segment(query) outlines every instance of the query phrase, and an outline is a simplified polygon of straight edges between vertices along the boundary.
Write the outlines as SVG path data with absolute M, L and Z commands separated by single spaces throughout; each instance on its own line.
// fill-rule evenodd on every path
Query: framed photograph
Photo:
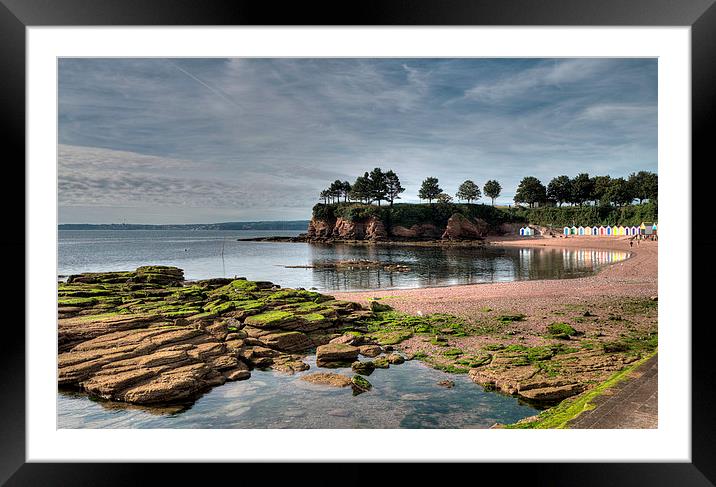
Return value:
M 697 160 L 714 156 L 705 124 L 713 113 L 716 9 L 711 2 L 606 2 L 597 10 L 588 2 L 461 2 L 373 3 L 356 6 L 350 18 L 292 6 L 280 11 L 227 2 L 155 4 L 128 9 L 120 1 L 39 3 L 2 0 L 3 114 L 9 144 L 25 159 L 26 242 L 8 237 L 7 250 L 25 257 L 25 329 L 8 331 L 4 353 L 1 480 L 11 485 L 50 483 L 124 484 L 139 462 L 168 463 L 179 479 L 190 469 L 175 462 L 512 462 L 519 475 L 556 485 L 637 485 L 713 485 L 713 367 L 707 362 L 710 330 L 694 313 L 709 287 L 695 285 L 691 259 L 710 254 L 712 233 L 703 206 L 690 203 L 700 192 Z

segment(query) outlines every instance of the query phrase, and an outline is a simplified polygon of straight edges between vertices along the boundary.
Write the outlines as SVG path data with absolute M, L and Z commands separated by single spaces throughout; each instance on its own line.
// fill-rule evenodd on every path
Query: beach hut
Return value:
M 618 227 L 615 225 L 611 227 L 612 231 L 611 235 L 613 236 L 617 236 L 618 234 Z
M 576 226 L 572 226 L 570 230 L 570 234 L 573 235 L 577 235 L 578 229 Z
M 640 227 L 638 226 L 632 226 L 631 229 L 631 235 L 635 235 L 633 236 L 639 235 L 640 231 Z
M 599 228 L 596 226 L 595 226 L 591 228 L 591 235 L 595 236 L 599 235 Z
M 625 235 L 630 236 L 632 235 L 632 228 L 628 226 L 627 226 L 623 228 L 625 228 Z
M 581 226 L 577 228 L 578 235 L 584 235 L 585 233 L 585 228 L 582 226 Z
M 626 235 L 625 234 L 625 227 L 623 226 L 618 226 L 617 229 L 617 235 L 622 236 Z
M 642 222 L 641 226 L 640 227 L 640 234 L 643 235 L 652 235 L 654 232 L 654 226 L 656 225 L 651 222 Z
M 603 236 L 607 235 L 607 230 L 604 226 L 600 226 L 598 230 L 598 235 Z
M 534 231 L 532 228 L 528 227 L 522 227 L 519 231 L 520 236 L 532 236 L 534 235 Z
M 652 227 L 653 233 L 653 234 L 657 234 L 657 225 L 655 222 Z
M 564 227 L 563 230 L 563 234 L 565 235 L 569 235 L 570 233 L 570 227 Z
M 590 227 L 585 227 L 585 235 L 590 236 L 592 235 L 592 228 Z
M 608 226 L 607 226 L 605 230 L 605 235 L 610 236 L 612 235 L 612 227 Z

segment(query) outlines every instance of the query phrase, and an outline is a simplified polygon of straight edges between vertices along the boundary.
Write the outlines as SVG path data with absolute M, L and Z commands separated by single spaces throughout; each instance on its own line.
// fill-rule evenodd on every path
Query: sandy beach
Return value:
M 337 299 L 355 301 L 364 304 L 375 297 L 399 311 L 415 314 L 447 313 L 476 322 L 500 314 L 525 314 L 524 320 L 511 323 L 501 341 L 533 345 L 544 344 L 544 328 L 557 319 L 564 318 L 578 321 L 582 330 L 587 333 L 594 333 L 607 339 L 617 339 L 625 330 L 614 322 L 599 320 L 584 320 L 574 316 L 588 311 L 595 316 L 621 316 L 624 312 L 624 302 L 637 299 L 648 299 L 658 295 L 657 264 L 658 241 L 643 241 L 630 247 L 628 237 L 584 237 L 563 238 L 539 237 L 526 239 L 504 238 L 490 239 L 489 245 L 503 246 L 568 248 L 572 249 L 617 250 L 631 252 L 631 257 L 621 262 L 605 266 L 592 276 L 572 279 L 538 280 L 414 289 L 334 293 Z M 494 341 L 494 337 L 471 336 L 453 340 L 456 345 L 472 349 L 479 348 Z M 400 345 L 405 351 L 426 350 L 426 343 L 413 337 Z M 641 320 L 638 313 L 629 315 L 636 328 L 651 327 L 649 319 Z
M 649 297 L 657 295 L 657 258 L 658 242 L 643 241 L 630 248 L 629 237 L 606 237 L 583 237 L 559 238 L 493 239 L 488 244 L 499 246 L 573 248 L 604 250 L 618 250 L 631 252 L 631 257 L 624 261 L 604 267 L 594 275 L 585 278 L 523 281 L 402 290 L 382 290 L 355 292 L 332 293 L 339 299 L 363 302 L 376 297 L 387 299 L 392 307 L 398 310 L 411 313 L 449 313 L 467 317 L 474 315 L 486 307 L 508 311 L 529 311 L 533 313 L 546 306 L 552 307 L 555 302 L 579 304 L 584 304 L 594 298 Z

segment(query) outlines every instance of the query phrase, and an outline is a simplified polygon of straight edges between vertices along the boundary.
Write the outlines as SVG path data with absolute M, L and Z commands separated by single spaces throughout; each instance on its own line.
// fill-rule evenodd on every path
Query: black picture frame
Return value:
M 691 26 L 692 86 L 692 197 L 684 196 L 685 208 L 691 203 L 692 229 L 701 228 L 691 239 L 693 256 L 713 255 L 716 248 L 714 225 L 709 223 L 708 210 L 705 170 L 716 157 L 708 122 L 716 115 L 716 0 L 454 0 L 450 1 L 404 0 L 365 0 L 349 4 L 314 2 L 286 2 L 276 6 L 272 2 L 167 0 L 139 1 L 99 0 L 0 0 L 0 117 L 6 152 L 16 156 L 4 165 L 6 180 L 13 169 L 12 186 L 24 187 L 24 169 L 16 162 L 25 158 L 25 28 L 30 26 L 193 25 L 420 25 Z M 515 464 L 508 466 L 481 466 L 473 470 L 481 482 L 481 471 L 509 472 L 504 481 L 528 481 L 533 485 L 598 485 L 703 486 L 716 484 L 716 421 L 712 409 L 716 379 L 711 354 L 712 324 L 704 312 L 710 290 L 708 285 L 699 286 L 692 272 L 692 463 L 623 463 Z M 159 473 L 165 482 L 188 483 L 201 469 L 191 465 L 25 463 L 25 335 L 18 318 L 4 321 L 0 359 L 0 450 L 0 482 L 9 485 L 122 485 L 139 483 L 151 473 Z M 17 220 L 6 223 L 12 229 L 0 243 L 6 256 L 33 256 L 26 254 L 24 232 L 24 216 L 17 209 L 19 197 L 7 198 L 6 208 L 15 208 L 5 217 Z M 20 259 L 8 258 L 12 265 L 2 284 L 6 296 L 16 297 L 25 281 Z M 293 465 L 273 470 L 272 479 L 281 474 L 320 483 L 309 471 L 310 466 Z M 705 262 L 703 273 L 712 276 L 713 263 Z M 234 466 L 224 465 L 221 473 L 237 472 Z M 211 477 L 218 475 L 218 466 L 211 466 Z M 666 325 L 688 328 L 688 323 Z M 386 481 L 382 475 L 373 480 Z

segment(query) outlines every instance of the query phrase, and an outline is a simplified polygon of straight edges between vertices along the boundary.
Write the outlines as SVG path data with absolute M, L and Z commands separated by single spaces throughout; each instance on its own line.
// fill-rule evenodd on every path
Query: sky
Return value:
M 579 174 L 623 176 L 642 170 L 657 172 L 657 60 L 588 58 L 529 59 L 249 58 L 218 59 L 155 58 L 133 59 L 59 59 L 59 110 L 58 191 L 60 223 L 209 223 L 229 221 L 308 220 L 320 192 L 336 179 L 351 181 L 375 167 L 396 171 L 406 189 L 400 202 L 418 202 L 417 191 L 425 177 L 437 177 L 444 192 L 454 195 L 461 182 L 470 178 L 481 187 L 490 179 L 497 179 L 504 189 L 495 204 L 511 204 L 518 182 L 525 176 L 537 176 L 545 185 L 555 176 Z

